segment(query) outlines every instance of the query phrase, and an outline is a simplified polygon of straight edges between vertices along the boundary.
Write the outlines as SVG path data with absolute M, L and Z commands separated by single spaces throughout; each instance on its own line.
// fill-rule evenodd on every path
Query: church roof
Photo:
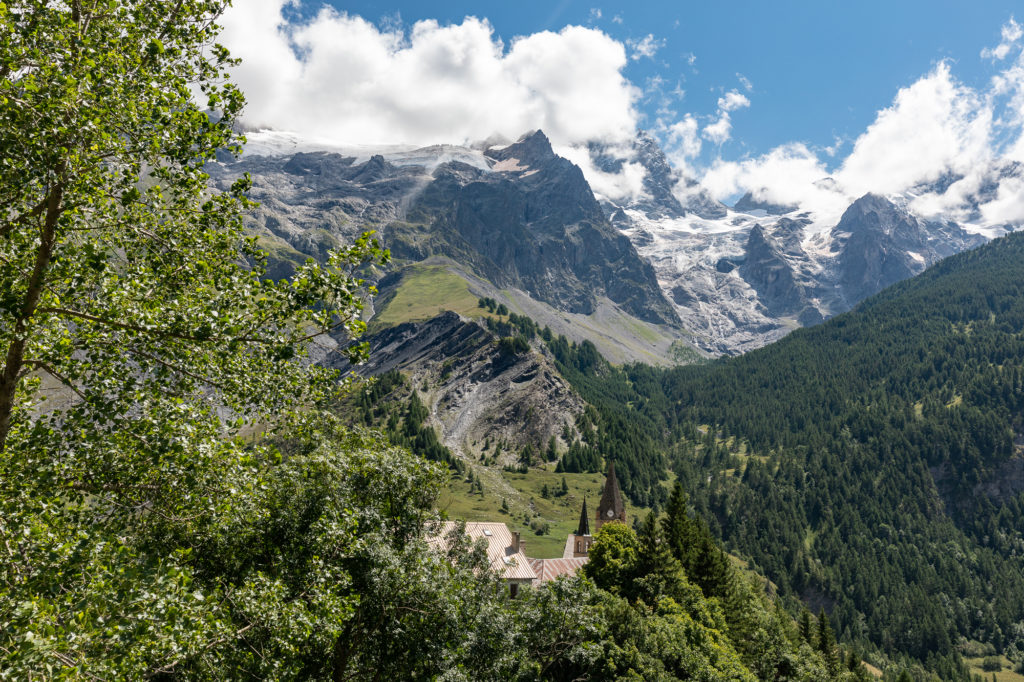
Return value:
M 556 578 L 563 575 L 575 575 L 588 561 L 588 557 L 580 557 L 576 558 L 546 559 L 529 559 L 530 566 L 536 576 L 535 584 L 551 581 Z
M 586 498 L 584 496 L 579 525 L 575 535 L 584 536 L 590 535 L 589 516 L 587 510 Z
M 603 492 L 597 512 L 598 518 L 603 519 L 608 519 L 621 518 L 625 511 L 624 503 L 620 488 L 614 470 L 614 463 L 610 462 Z M 614 512 L 610 515 L 607 513 L 610 509 Z

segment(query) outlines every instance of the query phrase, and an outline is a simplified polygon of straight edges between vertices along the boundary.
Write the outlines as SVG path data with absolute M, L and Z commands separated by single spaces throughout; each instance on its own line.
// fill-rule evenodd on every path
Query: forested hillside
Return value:
M 617 387 L 627 377 L 633 393 L 621 399 L 628 422 L 665 425 L 674 470 L 729 547 L 753 560 L 784 592 L 829 609 L 842 639 L 895 656 L 910 655 L 937 670 L 949 667 L 940 660 L 954 649 L 984 650 L 970 641 L 986 644 L 1019 662 L 1024 651 L 1024 494 L 1024 463 L 1020 451 L 1024 378 L 1024 235 L 1011 235 L 979 249 L 950 258 L 915 279 L 898 284 L 850 312 L 816 328 L 796 332 L 779 343 L 735 359 L 658 373 L 640 365 L 607 373 L 604 380 Z

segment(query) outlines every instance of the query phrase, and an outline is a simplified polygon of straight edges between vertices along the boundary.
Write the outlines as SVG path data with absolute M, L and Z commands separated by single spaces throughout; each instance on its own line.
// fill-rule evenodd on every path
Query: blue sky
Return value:
M 981 49 L 998 44 L 1001 28 L 1021 6 L 1019 2 L 999 1 L 972 2 L 945 0 L 882 2 L 876 0 L 781 2 L 599 2 L 522 0 L 515 2 L 331 2 L 336 9 L 385 25 L 433 19 L 443 24 L 461 22 L 466 15 L 486 18 L 507 45 L 513 38 L 546 30 L 558 31 L 568 24 L 595 27 L 624 43 L 652 36 L 658 49 L 651 58 L 630 59 L 624 74 L 645 93 L 639 105 L 648 118 L 640 124 L 650 126 L 667 96 L 673 109 L 703 117 L 715 117 L 717 99 L 733 88 L 747 95 L 751 106 L 732 114 L 732 137 L 720 146 L 705 144 L 704 160 L 718 154 L 728 158 L 761 153 L 786 142 L 801 141 L 815 147 L 831 147 L 838 138 L 848 146 L 874 119 L 879 110 L 889 105 L 898 91 L 927 73 L 939 60 L 950 60 L 955 77 L 970 87 L 983 87 L 998 67 L 980 56 Z M 659 91 L 651 85 L 658 77 L 665 82 Z M 743 75 L 753 87 L 748 91 L 737 74 Z M 677 88 L 685 93 L 681 98 L 670 93 Z

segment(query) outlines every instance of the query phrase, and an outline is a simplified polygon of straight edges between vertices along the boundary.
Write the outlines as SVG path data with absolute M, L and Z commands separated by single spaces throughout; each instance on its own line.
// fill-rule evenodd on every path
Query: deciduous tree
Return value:
M 244 98 L 225 78 L 231 58 L 215 41 L 222 0 L 19 0 L 0 4 L 0 652 L 0 667 L 17 676 L 136 678 L 188 668 L 216 671 L 240 638 L 270 631 L 295 654 L 294 627 L 344 622 L 352 604 L 325 587 L 334 579 L 344 585 L 341 555 L 288 554 L 280 548 L 298 538 L 343 548 L 357 536 L 339 495 L 317 498 L 308 487 L 327 463 L 281 469 L 277 447 L 244 443 L 242 435 L 301 424 L 336 386 L 328 372 L 300 360 L 316 337 L 334 331 L 349 359 L 358 362 L 366 348 L 346 343 L 363 330 L 361 264 L 387 258 L 368 235 L 321 266 L 308 263 L 290 282 L 265 280 L 262 253 L 241 228 L 246 180 L 221 195 L 209 192 L 203 167 L 220 152 L 238 149 L 234 123 Z M 250 555 L 210 557 L 218 534 L 253 539 Z M 353 445 L 333 434 L 335 453 Z M 282 656 L 282 677 L 297 658 Z M 265 535 L 271 517 L 281 533 Z

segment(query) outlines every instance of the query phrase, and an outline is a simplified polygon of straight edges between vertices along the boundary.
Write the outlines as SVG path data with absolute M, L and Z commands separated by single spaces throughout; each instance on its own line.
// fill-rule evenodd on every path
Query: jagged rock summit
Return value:
M 869 193 L 860 198 L 849 207 L 831 233 L 832 242 L 838 250 L 837 265 L 838 284 L 849 306 L 890 285 L 921 272 L 929 265 L 948 255 L 981 244 L 985 239 L 965 232 L 956 225 L 929 223 L 917 218 L 884 197 Z
M 253 197 L 261 203 L 248 223 L 270 252 L 274 276 L 284 276 L 306 257 L 323 258 L 328 250 L 370 228 L 375 229 L 398 267 L 435 258 L 451 259 L 499 289 L 516 289 L 561 311 L 586 315 L 594 313 L 603 298 L 631 316 L 655 325 L 679 326 L 678 316 L 659 288 L 653 269 L 608 221 L 578 166 L 555 154 L 543 131 L 534 131 L 511 145 L 483 150 L 442 146 L 399 152 L 360 154 L 302 149 L 289 154 L 244 156 L 241 162 L 215 165 L 211 173 L 217 187 L 225 187 L 244 171 L 253 175 Z M 265 145 L 256 149 L 280 151 L 280 146 Z

